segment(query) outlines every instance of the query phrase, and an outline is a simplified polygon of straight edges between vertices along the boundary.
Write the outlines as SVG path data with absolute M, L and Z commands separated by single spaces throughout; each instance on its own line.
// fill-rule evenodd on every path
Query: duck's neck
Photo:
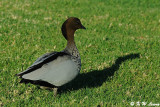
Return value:
M 74 40 L 74 32 L 76 31 L 72 30 L 68 30 L 67 33 L 67 45 L 65 49 L 63 50 L 74 56 L 75 54 L 76 51 L 76 54 L 80 54 L 79 53 Z
M 66 48 L 71 50 L 75 48 L 76 48 L 76 46 L 75 41 L 67 41 L 67 45 Z
M 73 55 L 73 54 L 76 50 L 78 53 L 78 50 L 74 41 L 67 41 L 67 45 L 65 49 L 63 50 L 72 55 Z

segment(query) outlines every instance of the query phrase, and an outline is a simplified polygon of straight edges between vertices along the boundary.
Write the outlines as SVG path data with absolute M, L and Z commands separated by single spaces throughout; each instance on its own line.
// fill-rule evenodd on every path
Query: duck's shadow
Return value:
M 103 69 L 104 70 L 95 70 L 87 73 L 83 73 L 79 75 L 78 76 L 76 79 L 69 83 L 61 87 L 59 91 L 61 92 L 59 93 L 67 92 L 65 91 L 72 90 L 77 90 L 83 88 L 89 87 L 89 88 L 101 86 L 103 83 L 104 82 L 108 80 L 110 76 L 111 78 L 114 74 L 119 68 L 122 63 L 127 60 L 131 60 L 137 58 L 141 57 L 140 56 L 138 52 L 138 55 L 137 53 L 135 54 L 130 54 L 125 56 L 119 57 L 117 58 L 115 62 L 111 67 Z

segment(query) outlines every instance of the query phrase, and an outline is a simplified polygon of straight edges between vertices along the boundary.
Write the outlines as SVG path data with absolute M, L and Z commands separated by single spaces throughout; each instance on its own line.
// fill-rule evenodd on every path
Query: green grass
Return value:
M 73 0 L 64 0 L 63 2 L 59 0 L 1 0 L 0 3 L 0 106 L 31 106 L 29 107 L 38 106 L 109 106 L 129 106 L 132 101 L 136 103 L 137 102 L 158 103 L 160 104 L 160 26 L 160 0 L 93 0 L 83 0 L 79 1 Z M 31 84 L 19 84 L 20 79 L 19 79 L 14 75 L 24 70 L 32 64 L 36 59 L 38 57 L 45 53 L 52 51 L 61 51 L 66 45 L 66 41 L 62 36 L 60 28 L 63 22 L 70 16 L 74 16 L 81 19 L 82 23 L 88 30 L 77 30 L 75 36 L 75 40 L 81 56 L 82 62 L 82 68 L 79 76 L 72 82 L 64 86 L 60 90 L 59 95 L 55 98 L 52 91 L 39 89 L 39 87 Z

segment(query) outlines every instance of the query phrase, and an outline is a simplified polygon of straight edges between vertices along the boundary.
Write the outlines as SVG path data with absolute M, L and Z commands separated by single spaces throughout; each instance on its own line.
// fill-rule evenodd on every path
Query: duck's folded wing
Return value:
M 74 61 L 72 61 L 71 57 L 67 55 L 63 55 L 65 56 L 61 56 L 56 59 L 55 60 L 43 65 L 42 67 L 36 70 L 34 70 L 34 71 L 23 75 L 22 78 L 28 80 L 36 82 L 38 81 L 41 82 L 39 81 L 44 81 L 51 84 L 55 86 L 61 86 L 67 83 L 72 80 L 78 75 L 79 71 L 77 70 L 77 66 Z
M 59 56 L 68 55 L 67 53 L 61 52 L 53 52 L 45 54 L 40 57 L 26 70 L 17 74 L 17 76 L 18 76 L 22 77 L 23 75 L 34 71 L 42 67 L 43 65 L 48 63 L 58 58 Z

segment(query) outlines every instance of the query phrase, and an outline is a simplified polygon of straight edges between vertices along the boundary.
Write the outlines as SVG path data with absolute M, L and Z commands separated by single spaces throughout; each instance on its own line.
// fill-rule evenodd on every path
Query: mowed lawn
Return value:
M 0 106 L 8 106 L 12 107 L 17 106 L 28 106 L 32 107 L 37 106 L 92 106 L 96 107 L 105 106 L 109 107 L 114 106 L 120 107 L 129 106 L 131 102 L 135 103 L 140 102 L 142 107 L 142 102 L 160 104 L 160 0 L 78 0 L 80 1 L 72 0 L 1 0 L 0 3 Z M 20 79 L 14 75 L 26 69 L 40 56 L 45 53 L 53 51 L 60 51 L 64 49 L 66 45 L 66 41 L 61 33 L 61 25 L 67 18 L 72 16 L 77 17 L 81 20 L 83 25 L 88 29 L 84 30 L 77 30 L 75 36 L 75 41 L 81 55 L 82 63 L 82 68 L 79 76 L 72 82 L 60 88 L 59 93 L 56 98 L 53 95 L 53 91 L 49 90 L 42 90 L 37 86 L 30 84 L 19 84 Z

